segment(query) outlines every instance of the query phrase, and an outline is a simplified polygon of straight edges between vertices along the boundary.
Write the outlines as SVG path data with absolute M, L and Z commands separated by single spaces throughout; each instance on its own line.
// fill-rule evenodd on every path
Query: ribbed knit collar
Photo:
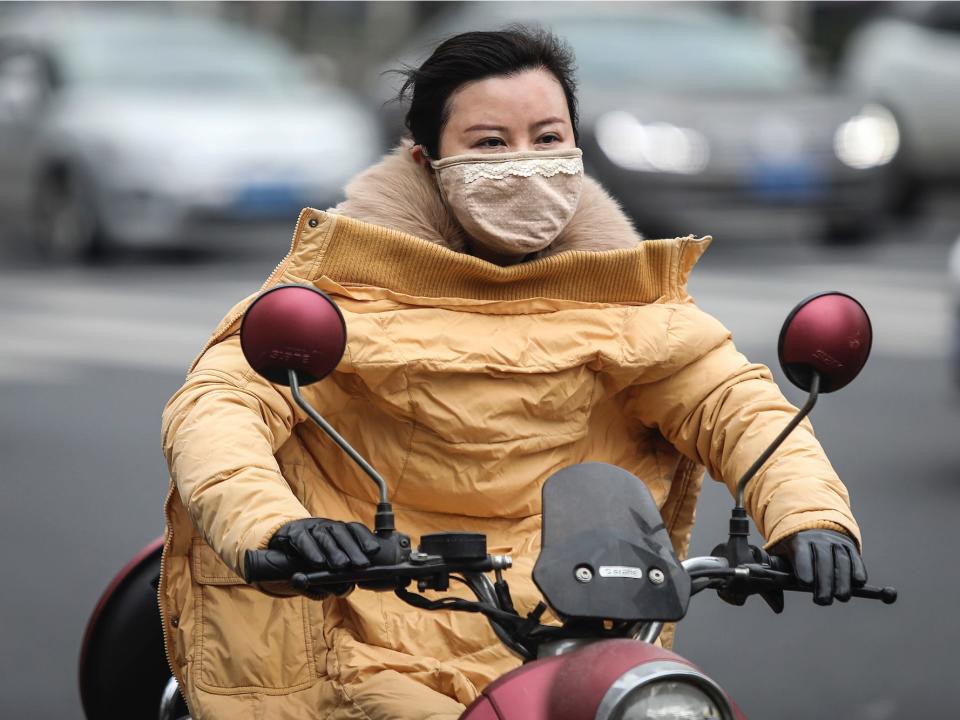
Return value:
M 686 282 L 689 273 L 712 239 L 688 237 L 665 240 L 647 240 L 632 248 L 599 252 L 570 251 L 511 266 L 499 266 L 395 230 L 309 208 L 300 214 L 291 252 L 271 279 L 288 278 L 311 282 L 326 276 L 338 284 L 373 286 L 408 295 L 429 298 L 458 298 L 482 301 L 503 301 L 545 298 L 600 303 L 687 302 Z

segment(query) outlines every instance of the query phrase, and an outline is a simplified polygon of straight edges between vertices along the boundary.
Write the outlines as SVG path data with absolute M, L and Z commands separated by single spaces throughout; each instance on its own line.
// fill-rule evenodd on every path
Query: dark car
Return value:
M 850 240 L 867 234 L 884 212 L 890 190 L 887 168 L 898 149 L 898 128 L 890 112 L 878 104 L 863 105 L 852 97 L 828 91 L 806 64 L 801 49 L 766 27 L 706 6 L 588 3 L 470 3 L 454 8 L 415 39 L 393 67 L 421 62 L 441 39 L 462 31 L 500 28 L 514 22 L 541 24 L 569 41 L 576 54 L 580 84 L 581 141 L 588 170 L 630 210 L 639 228 L 649 235 L 716 234 L 722 242 L 757 233 L 775 243 L 793 227 L 825 239 Z M 381 80 L 377 92 L 383 102 L 395 87 Z M 385 115 L 393 135 L 399 128 L 398 112 Z

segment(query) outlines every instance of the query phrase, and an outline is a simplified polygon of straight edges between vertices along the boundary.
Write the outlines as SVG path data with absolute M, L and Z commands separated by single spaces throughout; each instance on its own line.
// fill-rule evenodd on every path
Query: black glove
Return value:
M 345 522 L 319 518 L 306 518 L 286 523 L 277 530 L 268 542 L 268 549 L 281 551 L 305 565 L 305 569 L 318 569 L 341 570 L 349 567 L 364 568 L 370 565 L 369 556 L 374 555 L 380 548 L 380 541 L 371 531 L 359 522 Z
M 795 576 L 801 584 L 814 586 L 813 601 L 819 605 L 830 605 L 834 598 L 843 602 L 849 600 L 853 587 L 863 586 L 867 580 L 866 570 L 855 542 L 845 534 L 828 530 L 806 530 L 784 539 L 771 549 L 770 553 L 788 558 L 793 566 Z

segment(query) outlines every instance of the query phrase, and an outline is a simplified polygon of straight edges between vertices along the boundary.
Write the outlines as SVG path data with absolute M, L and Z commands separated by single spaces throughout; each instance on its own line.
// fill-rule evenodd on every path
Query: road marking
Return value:
M 139 277 L 129 273 L 118 280 L 109 273 L 72 270 L 52 275 L 38 271 L 0 274 L 0 335 L 3 339 L 0 357 L 0 383 L 71 380 L 86 366 L 112 367 L 183 373 L 218 321 L 234 303 L 260 286 L 261 276 L 247 266 L 230 279 L 210 279 L 208 270 L 147 270 Z M 691 277 L 690 291 L 700 306 L 730 328 L 739 347 L 747 354 L 768 354 L 775 346 L 782 321 L 796 302 L 818 290 L 838 289 L 856 296 L 869 311 L 874 327 L 874 354 L 897 358 L 943 358 L 949 350 L 953 321 L 952 306 L 945 278 L 934 271 L 811 265 L 779 268 L 773 274 L 747 269 L 697 268 Z
M 690 289 L 699 306 L 716 317 L 732 331 L 735 342 L 744 348 L 774 347 L 782 322 L 797 302 L 819 290 L 834 289 L 849 293 L 863 304 L 871 318 L 874 332 L 873 354 L 898 358 L 944 358 L 949 352 L 953 322 L 952 302 L 944 280 L 938 287 L 937 275 L 916 273 L 906 274 L 910 286 L 891 282 L 897 275 L 886 272 L 839 271 L 832 268 L 797 272 L 783 277 L 756 277 L 738 273 L 708 274 L 690 279 Z

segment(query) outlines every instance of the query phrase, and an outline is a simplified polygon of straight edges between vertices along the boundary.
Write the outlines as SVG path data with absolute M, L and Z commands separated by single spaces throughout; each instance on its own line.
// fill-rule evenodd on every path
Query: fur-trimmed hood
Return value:
M 409 143 L 403 143 L 377 163 L 351 180 L 345 188 L 346 199 L 331 211 L 351 218 L 401 231 L 459 252 L 469 252 L 470 238 L 443 202 L 434 178 L 411 157 Z M 584 177 L 579 205 L 568 225 L 549 246 L 531 257 L 543 257 L 571 250 L 599 251 L 634 247 L 643 239 L 615 200 L 592 178 Z

